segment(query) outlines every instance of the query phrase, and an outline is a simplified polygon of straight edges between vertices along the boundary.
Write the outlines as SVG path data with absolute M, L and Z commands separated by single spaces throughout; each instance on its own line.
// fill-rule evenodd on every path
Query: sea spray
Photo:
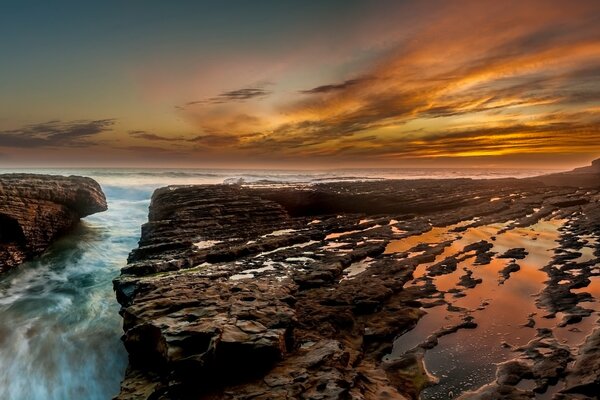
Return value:
M 88 217 L 72 232 L 55 243 L 45 255 L 2 276 L 0 282 L 0 398 L 10 400 L 32 399 L 41 400 L 88 399 L 106 400 L 117 394 L 127 361 L 127 355 L 120 340 L 122 332 L 120 317 L 112 288 L 112 281 L 126 261 L 128 253 L 138 240 L 141 225 L 146 219 L 151 190 L 144 188 L 122 190 L 105 188 L 109 203 L 109 211 Z

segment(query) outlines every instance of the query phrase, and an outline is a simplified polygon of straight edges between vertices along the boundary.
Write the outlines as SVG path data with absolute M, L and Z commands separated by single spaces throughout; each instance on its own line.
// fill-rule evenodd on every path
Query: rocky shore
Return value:
M 590 399 L 600 392 L 599 335 L 596 277 L 600 276 L 600 176 L 595 165 L 586 171 L 528 179 L 471 180 L 467 179 L 329 183 L 309 186 L 213 185 L 168 187 L 157 190 L 152 197 L 148 223 L 142 227 L 142 239 L 114 284 L 125 326 L 123 340 L 131 359 L 118 399 L 414 399 L 436 387 L 452 384 L 452 371 L 428 371 L 436 362 L 436 351 L 450 351 L 451 338 L 466 334 L 478 353 L 465 356 L 481 360 L 473 369 L 482 376 L 481 384 L 467 378 L 464 390 L 429 393 L 426 398 L 532 399 L 544 392 L 554 399 Z M 505 313 L 511 324 L 489 325 Z M 512 295 L 516 299 L 512 309 L 503 302 Z M 496 329 L 506 329 L 504 337 L 496 336 Z M 481 371 L 493 369 L 489 380 Z
M 0 271 L 4 271 L 16 266 L 45 251 L 56 238 L 74 226 L 81 218 L 107 209 L 106 199 L 99 185 L 93 179 L 74 176 L 69 177 L 26 174 L 0 174 Z

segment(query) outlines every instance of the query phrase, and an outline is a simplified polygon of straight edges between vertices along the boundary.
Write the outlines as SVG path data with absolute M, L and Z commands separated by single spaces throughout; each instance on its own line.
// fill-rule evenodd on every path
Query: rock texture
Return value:
M 600 393 L 600 327 L 589 335 L 584 345 L 580 354 L 571 368 L 571 373 L 568 377 L 565 387 L 564 393 L 577 393 L 587 395 L 591 397 L 596 396 Z
M 124 342 L 131 359 L 118 399 L 416 399 L 425 388 L 436 382 L 424 363 L 424 353 L 437 346 L 442 337 L 477 328 L 477 318 L 471 316 L 488 305 L 487 301 L 474 311 L 455 306 L 451 303 L 483 283 L 472 276 L 475 270 L 496 261 L 509 267 L 492 275 L 496 285 L 500 273 L 505 288 L 520 272 L 514 261 L 526 259 L 528 252 L 520 246 L 494 253 L 495 237 L 459 244 L 468 229 L 503 224 L 497 235 L 551 218 L 570 220 L 561 237 L 561 250 L 544 269 L 550 280 L 536 301 L 551 319 L 559 312 L 567 325 L 591 313 L 579 304 L 590 296 L 568 292 L 595 274 L 592 261 L 576 267 L 563 261 L 579 243 L 573 236 L 600 234 L 599 190 L 546 185 L 539 179 L 471 180 L 467 179 L 337 183 L 292 187 L 251 187 L 232 185 L 166 187 L 153 194 L 148 223 L 143 226 L 141 241 L 114 284 L 124 322 Z M 577 356 L 553 338 L 551 330 L 540 329 L 528 345 L 513 349 L 520 356 L 498 367 L 498 380 L 470 395 L 475 398 L 534 398 L 535 392 L 516 387 L 523 379 L 537 379 L 537 392 L 568 376 L 566 392 L 586 394 L 597 388 L 597 376 L 588 376 L 589 367 L 597 368 L 594 357 Z M 413 329 L 428 308 L 447 304 L 448 314 L 456 314 L 455 322 L 433 331 L 412 349 L 399 353 L 393 349 L 396 338 Z M 457 273 L 460 283 L 449 289 L 439 288 L 435 279 Z M 415 270 L 425 265 L 428 272 L 413 281 Z M 572 373 L 567 371 L 567 364 L 576 358 Z M 595 347 L 595 337 L 582 350 Z
M 0 174 L 0 272 L 16 266 L 46 250 L 52 241 L 72 227 L 82 217 L 108 209 L 106 199 L 99 185 L 93 179 L 73 176 L 69 177 L 26 174 Z

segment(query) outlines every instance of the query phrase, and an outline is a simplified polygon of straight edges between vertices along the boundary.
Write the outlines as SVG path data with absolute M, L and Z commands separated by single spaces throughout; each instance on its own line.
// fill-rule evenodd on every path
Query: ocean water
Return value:
M 59 240 L 42 256 L 0 276 L 0 399 L 23 400 L 109 399 L 116 395 L 127 364 L 127 355 L 120 341 L 122 331 L 119 310 L 112 288 L 112 280 L 125 264 L 129 251 L 138 245 L 141 225 L 146 221 L 150 196 L 157 187 L 173 184 L 207 184 L 227 182 L 274 182 L 309 183 L 329 181 L 392 178 L 451 178 L 456 177 L 493 178 L 513 176 L 521 177 L 541 174 L 549 171 L 449 169 L 435 169 L 308 171 L 216 170 L 88 169 L 5 170 L 0 173 L 23 172 L 89 176 L 97 180 L 103 188 L 109 204 L 109 211 L 85 218 L 75 230 Z

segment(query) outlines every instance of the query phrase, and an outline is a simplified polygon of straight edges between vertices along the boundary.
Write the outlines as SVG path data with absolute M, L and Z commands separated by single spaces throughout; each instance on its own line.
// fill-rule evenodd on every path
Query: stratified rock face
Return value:
M 13 267 L 43 252 L 55 238 L 69 229 L 81 218 L 107 209 L 106 199 L 99 185 L 93 179 L 73 176 L 69 177 L 26 174 L 0 174 L 0 271 Z
M 128 264 L 114 283 L 124 322 L 124 343 L 130 355 L 130 364 L 117 399 L 416 399 L 422 389 L 433 381 L 422 364 L 425 352 L 437 345 L 438 339 L 464 329 L 475 329 L 477 324 L 465 309 L 454 325 L 441 327 L 401 357 L 391 356 L 394 339 L 413 328 L 424 313 L 423 308 L 447 303 L 444 294 L 457 298 L 481 283 L 468 269 L 457 287 L 442 293 L 432 284 L 434 277 L 452 273 L 468 259 L 478 266 L 491 263 L 493 243 L 479 239 L 454 250 L 452 241 L 442 239 L 428 243 L 410 240 L 451 225 L 456 238 L 469 228 L 505 223 L 505 230 L 534 224 L 542 218 L 576 218 L 581 230 L 600 230 L 598 208 L 599 192 L 546 186 L 537 181 L 512 179 L 488 181 L 461 179 L 340 183 L 301 187 L 190 186 L 161 188 L 153 194 L 148 223 L 143 226 L 139 247 L 131 253 Z M 581 312 L 576 303 L 565 305 L 552 303 L 554 291 L 545 294 L 544 303 L 550 312 Z M 511 264 L 527 256 L 525 250 L 516 248 L 497 254 L 512 258 L 496 258 Z M 410 285 L 416 266 L 428 264 L 429 275 Z M 392 247 L 405 238 L 409 244 L 396 250 Z M 504 280 L 520 272 L 514 267 Z M 462 312 L 448 303 L 448 312 Z M 570 359 L 567 355 L 559 359 L 566 364 Z

